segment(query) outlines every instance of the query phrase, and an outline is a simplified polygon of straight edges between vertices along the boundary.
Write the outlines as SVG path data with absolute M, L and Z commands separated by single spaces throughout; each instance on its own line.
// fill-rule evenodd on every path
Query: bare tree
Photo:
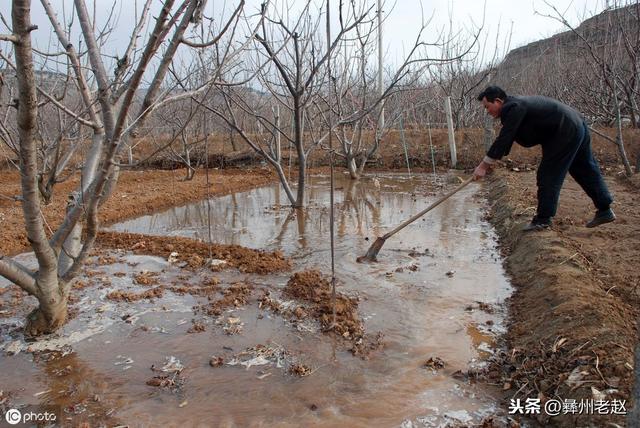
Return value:
M 344 37 L 373 19 L 372 8 L 367 6 L 356 6 L 354 2 L 351 8 L 340 5 L 338 12 L 339 18 L 339 28 L 328 46 L 324 46 L 318 30 L 321 21 L 320 12 L 310 0 L 303 6 L 299 15 L 294 20 L 275 15 L 268 15 L 256 37 L 255 56 L 259 61 L 270 60 L 269 65 L 258 72 L 257 86 L 234 88 L 229 87 L 220 92 L 224 100 L 222 105 L 213 109 L 229 126 L 236 130 L 244 141 L 274 167 L 282 183 L 292 207 L 303 207 L 307 161 L 311 153 L 328 135 L 328 129 L 318 133 L 312 133 L 319 125 L 318 117 L 327 106 L 322 100 L 322 91 L 326 91 L 328 77 L 326 71 L 327 62 Z M 279 140 L 292 145 L 296 152 L 297 166 L 297 187 L 294 194 L 284 170 L 277 148 Z M 251 117 L 258 126 L 257 133 L 252 135 L 241 122 L 238 112 Z M 281 113 L 273 115 L 277 109 Z
M 73 81 L 68 74 L 45 70 L 51 57 L 63 55 L 61 54 L 46 56 L 34 78 L 38 97 L 37 136 L 37 153 L 39 169 L 38 180 L 40 193 L 45 203 L 49 203 L 52 197 L 54 186 L 68 178 L 76 167 L 72 161 L 87 135 L 85 127 L 91 123 L 72 112 L 82 103 Z M 19 155 L 15 111 L 17 105 L 15 93 L 16 87 L 15 71 L 16 67 L 9 55 L 0 50 L 0 58 L 6 65 L 6 69 L 14 71 L 3 79 L 8 90 L 7 95 L 0 94 L 0 98 L 6 108 L 3 115 L 3 120 L 0 124 L 0 141 L 17 159 Z M 14 168 L 19 169 L 19 164 L 13 163 Z
M 379 31 L 372 23 L 370 29 L 363 26 L 356 28 L 356 36 L 353 41 L 355 47 L 351 50 L 344 46 L 342 63 L 337 68 L 341 70 L 335 78 L 336 83 L 335 100 L 331 104 L 336 106 L 335 113 L 338 118 L 336 134 L 341 144 L 342 152 L 351 177 L 356 179 L 362 174 L 367 162 L 377 151 L 384 136 L 397 120 L 404 116 L 407 104 L 396 100 L 408 100 L 408 94 L 402 93 L 412 91 L 419 83 L 423 75 L 428 74 L 431 68 L 440 68 L 449 63 L 463 61 L 477 42 L 479 31 L 468 40 L 457 38 L 455 43 L 458 49 L 437 57 L 430 56 L 426 49 L 454 43 L 453 38 L 444 39 L 443 34 L 435 35 L 435 42 L 427 43 L 422 39 L 430 22 L 423 19 L 422 24 L 404 59 L 398 64 L 388 67 L 386 79 L 376 81 L 375 77 L 370 72 L 370 59 L 375 48 L 375 44 L 372 35 Z M 376 107 L 384 105 L 389 118 L 383 119 L 383 110 Z M 395 97 L 396 102 L 387 103 Z
M 623 113 L 627 114 L 633 127 L 638 127 L 638 117 L 637 102 L 640 79 L 638 60 L 638 51 L 640 47 L 640 5 L 637 1 L 631 5 L 623 6 L 623 2 L 614 1 L 609 10 L 585 22 L 578 28 L 574 28 L 557 8 L 549 2 L 544 3 L 554 12 L 544 15 L 563 24 L 582 43 L 583 49 L 591 65 L 590 69 L 602 82 L 605 90 L 598 93 L 592 90 L 600 85 L 591 86 L 589 101 L 609 100 L 609 111 L 616 125 L 616 138 L 609 140 L 615 143 L 627 175 L 632 175 L 633 171 L 627 156 L 622 135 L 622 123 Z
M 204 162 L 204 145 L 206 136 L 202 131 L 203 123 L 209 119 L 198 103 L 191 100 L 184 101 L 166 106 L 157 111 L 157 122 L 161 123 L 163 132 L 156 134 L 151 134 L 144 140 L 150 145 L 156 149 L 147 157 L 137 163 L 144 165 L 146 161 L 160 154 L 162 164 L 167 164 L 174 169 L 178 165 L 183 166 L 186 170 L 185 180 L 192 180 L 196 172 L 197 165 Z
M 444 61 L 429 69 L 432 83 L 437 87 L 436 95 L 438 107 L 444 105 L 445 99 L 449 96 L 451 103 L 452 115 L 455 128 L 466 128 L 481 121 L 482 116 L 477 108 L 474 95 L 482 85 L 486 85 L 489 77 L 502 55 L 509 50 L 511 32 L 502 33 L 500 23 L 498 23 L 494 39 L 485 36 L 480 44 L 479 37 L 484 29 L 484 13 L 482 22 L 468 30 L 461 30 L 454 25 L 453 16 L 449 16 L 446 37 L 441 47 L 441 55 L 442 59 L 453 58 L 452 60 Z
M 164 0 L 145 41 L 138 50 L 133 41 L 141 37 L 149 10 L 147 2 L 139 21 L 132 33 L 132 42 L 125 56 L 108 64 L 101 50 L 102 32 L 99 38 L 84 0 L 74 0 L 75 12 L 80 26 L 84 50 L 79 53 L 68 39 L 68 35 L 48 0 L 41 0 L 53 29 L 71 64 L 72 74 L 83 101 L 82 107 L 78 112 L 59 106 L 63 112 L 92 129 L 92 142 L 83 162 L 81 184 L 69 206 L 63 222 L 49 237 L 45 231 L 38 192 L 38 173 L 36 140 L 38 106 L 31 35 L 37 28 L 31 24 L 31 0 L 12 0 L 12 33 L 0 36 L 0 40 L 13 42 L 17 79 L 18 99 L 17 116 L 23 209 L 27 236 L 37 258 L 38 268 L 34 273 L 8 257 L 0 255 L 0 274 L 16 284 L 38 299 L 39 307 L 28 316 L 24 334 L 35 335 L 53 331 L 65 322 L 70 282 L 77 274 L 95 241 L 98 227 L 98 208 L 109 195 L 109 187 L 116 181 L 119 155 L 131 131 L 162 105 L 201 95 L 219 78 L 218 69 L 208 69 L 209 79 L 199 87 L 186 91 L 161 90 L 166 74 L 179 46 L 193 44 L 185 36 L 186 27 L 201 23 L 203 0 L 185 0 L 176 5 L 176 0 Z M 221 44 L 223 35 L 227 35 L 223 57 L 217 62 L 222 65 L 233 53 L 229 43 L 242 16 L 243 2 L 238 6 L 222 23 L 219 31 L 206 46 Z M 141 107 L 136 114 L 131 114 L 135 99 L 151 63 L 157 59 L 160 63 L 152 77 Z M 81 55 L 86 55 L 90 68 L 81 64 Z M 170 46 L 161 53 L 160 48 L 166 39 Z M 83 241 L 80 225 L 86 225 Z

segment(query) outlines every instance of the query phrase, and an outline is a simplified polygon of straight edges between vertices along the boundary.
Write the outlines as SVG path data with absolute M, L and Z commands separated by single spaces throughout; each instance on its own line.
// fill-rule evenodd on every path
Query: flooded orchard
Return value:
M 264 274 L 241 268 L 224 269 L 214 261 L 213 266 L 133 253 L 133 247 L 98 251 L 74 286 L 70 320 L 58 336 L 30 343 L 23 340 L 19 328 L 35 301 L 2 282 L 2 296 L 22 304 L 3 312 L 1 331 L 4 355 L 0 360 L 2 400 L 11 405 L 55 405 L 71 424 L 150 426 L 434 426 L 479 422 L 497 408 L 497 392 L 485 384 L 470 382 L 468 374 L 481 367 L 495 350 L 497 336 L 503 332 L 504 315 L 501 304 L 512 290 L 503 272 L 492 227 L 483 219 L 484 203 L 475 184 L 467 187 L 387 241 L 374 264 L 356 264 L 356 257 L 364 254 L 374 239 L 422 209 L 460 182 L 454 179 L 388 174 L 355 182 L 339 176 L 336 187 L 336 288 L 345 301 L 354 302 L 363 331 L 345 330 L 341 335 L 326 333 L 321 319 L 312 315 L 319 302 L 300 300 L 287 291 L 296 273 L 317 270 L 327 279 L 330 274 L 328 177 L 310 176 L 306 208 L 292 211 L 280 186 L 276 184 L 169 210 L 112 226 L 111 231 L 208 240 L 252 248 L 281 252 L 292 261 L 290 270 Z

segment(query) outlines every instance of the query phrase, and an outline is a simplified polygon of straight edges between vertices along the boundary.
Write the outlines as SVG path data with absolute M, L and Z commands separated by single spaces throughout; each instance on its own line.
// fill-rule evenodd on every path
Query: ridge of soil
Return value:
M 220 269 L 226 267 L 234 267 L 242 272 L 264 274 L 288 270 L 291 268 L 291 262 L 280 251 L 270 252 L 252 249 L 236 245 L 211 244 L 183 237 L 166 237 L 129 233 L 107 232 L 99 232 L 96 242 L 97 246 L 104 248 L 125 249 L 130 249 L 136 254 L 159 256 L 168 259 L 175 252 L 174 257 L 177 262 L 184 262 L 191 268 L 196 269 L 204 266 L 209 257 L 227 261 L 226 265 L 212 266 L 212 269 Z
M 516 173 L 500 170 L 491 181 L 488 197 L 492 204 L 489 216 L 499 235 L 502 251 L 506 255 L 505 266 L 515 290 L 508 303 L 510 312 L 509 327 L 506 337 L 508 350 L 502 357 L 503 380 L 508 398 L 573 399 L 595 399 L 599 392 L 605 392 L 607 399 L 626 400 L 627 411 L 631 408 L 634 368 L 634 349 L 638 341 L 637 321 L 640 307 L 640 250 L 640 214 L 637 210 L 640 200 L 637 184 L 608 181 L 616 199 L 613 207 L 618 217 L 615 223 L 588 230 L 583 225 L 592 215 L 591 201 L 571 178 L 567 178 L 561 194 L 559 211 L 550 230 L 524 234 L 520 229 L 534 215 L 536 202 L 535 172 Z M 539 423 L 578 426 L 611 422 L 624 425 L 624 415 L 562 415 L 552 419 L 538 418 Z

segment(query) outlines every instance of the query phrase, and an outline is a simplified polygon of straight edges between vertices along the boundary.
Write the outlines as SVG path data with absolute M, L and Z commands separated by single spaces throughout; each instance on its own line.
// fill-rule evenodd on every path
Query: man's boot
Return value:
M 551 218 L 547 217 L 543 218 L 535 215 L 529 224 L 523 227 L 522 231 L 526 232 L 543 230 L 549 228 L 551 225 Z
M 616 218 L 614 212 L 610 208 L 606 209 L 597 211 L 593 219 L 586 224 L 586 228 L 592 228 L 606 223 L 613 222 Z

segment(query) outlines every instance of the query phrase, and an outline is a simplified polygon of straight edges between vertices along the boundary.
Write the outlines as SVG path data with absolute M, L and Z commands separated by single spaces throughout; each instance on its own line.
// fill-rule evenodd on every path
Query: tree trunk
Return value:
M 103 148 L 103 144 L 105 135 L 101 127 L 99 132 L 94 131 L 91 148 L 82 170 L 81 183 L 78 191 L 72 193 L 69 197 L 70 208 L 75 204 L 82 204 L 85 202 L 77 200 L 82 193 L 87 189 L 96 176 L 98 170 L 100 158 Z M 63 244 L 63 250 L 60 255 L 58 270 L 60 276 L 64 275 L 69 268 L 73 265 L 74 260 L 81 251 L 82 243 L 81 239 L 82 231 L 82 223 L 78 222 Z
M 293 206 L 295 208 L 303 207 L 304 203 L 305 177 L 306 167 L 306 156 L 304 148 L 303 133 L 303 120 L 302 107 L 300 104 L 300 96 L 296 96 L 294 99 L 294 114 L 295 142 L 298 158 L 298 183 L 296 200 Z
M 39 307 L 29 315 L 24 334 L 31 335 L 55 331 L 66 319 L 66 289 L 60 286 L 58 275 L 58 262 L 55 252 L 51 246 L 45 233 L 40 204 L 37 181 L 38 168 L 36 143 L 34 138 L 36 130 L 37 105 L 36 88 L 34 75 L 30 32 L 35 29 L 30 23 L 30 0 L 14 0 L 12 6 L 12 24 L 18 42 L 14 44 L 16 61 L 19 98 L 19 105 L 17 114 L 18 132 L 20 140 L 20 157 L 21 185 L 24 202 L 22 203 L 27 236 L 38 262 L 38 270 L 35 276 L 35 285 L 20 280 L 16 283 L 39 300 Z
M 627 418 L 628 426 L 630 428 L 640 428 L 640 370 L 637 368 L 640 367 L 640 343 L 637 343 L 635 349 L 635 360 L 634 364 L 635 370 L 635 386 L 633 390 L 633 398 L 634 404 L 633 408 L 629 414 Z M 637 324 L 640 329 L 640 318 L 638 318 Z
M 298 183 L 296 199 L 295 204 L 292 206 L 295 208 L 302 208 L 304 205 L 304 196 L 306 177 L 305 178 L 306 166 L 306 159 L 303 146 L 299 145 L 298 148 Z
M 364 170 L 368 161 L 377 151 L 380 145 L 381 138 L 381 134 L 376 131 L 376 135 L 375 140 L 373 145 L 369 151 L 365 151 L 362 157 L 361 162 L 358 168 L 358 173 L 360 177 L 364 175 Z
M 186 137 L 184 135 L 182 136 L 184 156 L 185 161 L 186 171 L 185 181 L 189 181 L 192 180 L 195 174 L 195 169 L 191 166 L 190 152 Z M 208 158 L 207 161 L 208 163 Z
M 283 170 L 281 165 L 273 161 L 272 164 L 276 170 L 279 178 L 292 207 L 296 207 L 296 200 L 295 200 L 292 192 Z
M 39 307 L 33 310 L 27 317 L 26 324 L 24 330 L 25 336 L 34 337 L 44 334 L 49 334 L 54 332 L 66 322 L 67 316 L 67 309 L 68 287 L 66 284 L 60 284 L 56 277 L 54 280 L 42 281 L 38 281 L 39 288 L 52 291 L 46 296 L 39 297 Z
M 619 134 L 616 138 L 616 144 L 618 148 L 618 152 L 623 163 L 625 170 L 626 175 L 629 176 L 633 175 L 633 170 L 632 172 L 631 166 L 628 159 L 622 138 L 621 134 Z
M 349 153 L 347 156 L 347 166 L 350 177 L 353 180 L 358 180 L 360 177 L 356 161 L 352 154 Z
M 191 181 L 195 175 L 195 170 L 193 167 L 189 166 L 186 169 L 185 181 Z
M 276 105 L 276 108 L 272 110 L 274 110 L 274 127 L 273 131 L 275 136 L 275 158 L 278 163 L 281 163 L 282 158 L 281 153 L 281 144 L 280 123 L 280 110 L 279 105 Z
M 618 99 L 616 93 L 614 92 L 615 109 L 616 117 L 616 129 L 617 133 L 616 138 L 616 146 L 617 144 L 619 154 L 624 166 L 626 175 L 629 176 L 633 175 L 632 169 L 628 159 L 624 145 L 622 134 L 622 121 L 620 109 Z
M 235 131 L 232 129 L 230 129 L 230 141 L 232 149 L 234 152 L 239 150 L 237 146 L 237 144 L 235 140 Z

